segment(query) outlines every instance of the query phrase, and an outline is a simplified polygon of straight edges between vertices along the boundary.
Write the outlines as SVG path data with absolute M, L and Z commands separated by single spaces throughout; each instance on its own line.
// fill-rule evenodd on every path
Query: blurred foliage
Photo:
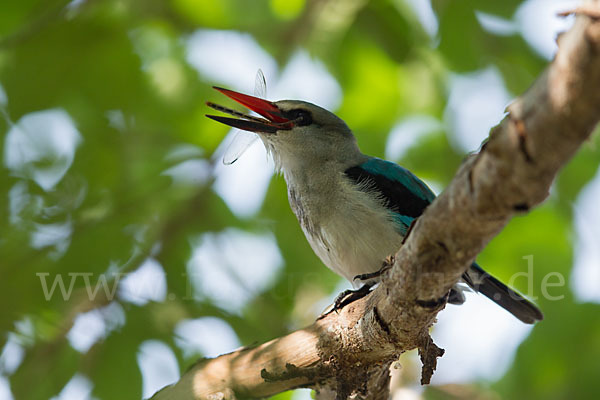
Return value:
M 518 34 L 498 35 L 484 30 L 474 11 L 511 19 L 520 1 L 431 0 L 440 27 L 435 37 L 430 37 L 405 0 L 260 0 L 170 0 L 25 0 L 3 2 L 0 14 L 0 86 L 0 100 L 6 117 L 0 120 L 3 167 L 0 173 L 0 305 L 0 348 L 10 339 L 24 348 L 24 357 L 15 370 L 1 368 L 16 399 L 46 399 L 58 394 L 76 372 L 90 379 L 95 398 L 140 398 L 143 380 L 136 358 L 142 341 L 159 339 L 172 349 L 182 372 L 202 354 L 185 354 L 175 343 L 174 327 L 184 319 L 215 315 L 230 324 L 244 346 L 265 341 L 311 322 L 312 313 L 305 311 L 332 294 L 339 281 L 313 254 L 287 204 L 285 185 L 281 177 L 273 177 L 259 213 L 243 219 L 234 214 L 212 188 L 215 170 L 212 155 L 227 129 L 204 118 L 206 100 L 213 96 L 210 79 L 198 73 L 186 58 L 185 38 L 199 29 L 226 29 L 250 33 L 283 69 L 295 50 L 302 48 L 321 61 L 342 87 L 343 99 L 337 112 L 354 130 L 364 152 L 382 157 L 390 130 L 399 120 L 418 113 L 444 121 L 450 75 L 495 66 L 513 95 L 525 91 L 547 63 Z M 440 387 L 425 390 L 426 398 L 590 398 L 596 391 L 600 336 L 599 305 L 577 304 L 565 286 L 563 302 L 538 300 L 547 315 L 520 347 L 510 370 L 497 382 L 483 382 L 457 390 Z M 597 134 L 563 171 L 547 204 L 526 216 L 515 219 L 483 252 L 479 261 L 504 280 L 523 269 L 523 255 L 535 256 L 535 289 L 545 272 L 558 271 L 568 278 L 573 258 L 572 205 L 583 186 L 594 176 L 600 162 Z M 235 314 L 201 295 L 191 300 L 185 276 L 195 237 L 233 227 L 250 232 L 273 231 L 285 264 L 271 284 Z M 75 280 L 73 295 L 67 300 L 57 295 L 46 301 L 37 273 L 48 273 L 48 281 L 61 274 L 88 273 L 93 284 L 104 274 L 132 272 L 151 256 L 165 271 L 168 297 L 139 305 L 101 294 L 90 300 L 82 279 Z M 446 186 L 464 155 L 450 143 L 451 128 L 446 126 L 420 137 L 400 162 L 428 180 Z M 65 110 L 81 135 L 71 164 L 61 152 L 45 154 L 43 129 L 20 149 L 9 143 L 8 136 L 26 117 L 45 110 Z M 85 352 L 75 350 L 66 337 L 78 314 L 118 303 L 125 319 Z M 177 182 L 163 172 L 188 161 L 196 161 L 206 178 L 195 182 Z M 66 173 L 53 185 L 43 186 L 39 176 L 66 162 Z M 18 156 L 12 152 L 34 149 L 38 157 Z M 7 162 L 11 156 L 24 157 L 18 167 Z M 195 151 L 172 154 L 184 144 Z M 290 399 L 290 392 L 276 397 Z

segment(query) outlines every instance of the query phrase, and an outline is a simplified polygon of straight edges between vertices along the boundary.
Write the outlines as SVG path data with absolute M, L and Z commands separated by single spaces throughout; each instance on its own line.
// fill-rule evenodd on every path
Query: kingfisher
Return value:
M 278 172 L 282 173 L 286 182 L 289 203 L 312 249 L 327 267 L 351 282 L 359 296 L 365 294 L 379 281 L 385 260 L 399 250 L 413 223 L 436 197 L 433 191 L 421 180 L 408 170 L 395 163 L 363 154 L 358 147 L 356 138 L 344 121 L 324 108 L 304 101 L 292 100 L 271 101 L 222 88 L 213 88 L 261 116 L 245 114 L 207 101 L 207 106 L 239 118 L 211 115 L 206 116 L 219 122 L 238 129 L 256 133 L 262 141 Z M 465 285 L 489 298 L 524 323 L 531 324 L 543 319 L 543 315 L 537 306 L 483 270 L 476 262 L 462 276 L 462 285 L 456 284 L 447 295 L 447 303 L 463 304 Z

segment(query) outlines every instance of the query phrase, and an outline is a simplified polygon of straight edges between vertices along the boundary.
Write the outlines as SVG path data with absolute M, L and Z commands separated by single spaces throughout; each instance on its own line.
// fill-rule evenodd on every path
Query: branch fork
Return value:
M 578 15 L 572 29 L 561 37 L 559 50 L 553 62 L 528 91 L 511 104 L 508 116 L 491 132 L 489 140 L 478 155 L 467 158 L 446 190 L 429 206 L 418 220 L 400 251 L 396 254 L 394 264 L 377 288 L 369 295 L 348 305 L 337 313 L 330 313 L 310 326 L 253 348 L 246 348 L 197 364 L 184 374 L 178 382 L 156 393 L 153 399 L 229 399 L 237 397 L 261 398 L 298 387 L 316 388 L 319 399 L 331 398 L 388 399 L 389 367 L 403 352 L 418 348 L 423 365 L 421 383 L 429 383 L 443 350 L 435 345 L 428 334 L 437 314 L 445 305 L 427 303 L 444 297 L 477 255 L 514 215 L 528 210 L 545 199 L 556 175 L 593 131 L 600 118 L 600 18 L 600 0 L 592 0 L 574 12 Z

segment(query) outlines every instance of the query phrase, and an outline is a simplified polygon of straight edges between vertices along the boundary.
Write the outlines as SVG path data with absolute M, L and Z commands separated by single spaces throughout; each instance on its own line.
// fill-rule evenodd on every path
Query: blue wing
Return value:
M 422 214 L 426 207 L 435 199 L 435 195 L 427 185 L 408 170 L 394 163 L 371 157 L 368 161 L 346 170 L 345 175 L 361 189 L 369 193 L 379 196 L 385 200 L 385 205 L 389 209 L 391 218 L 395 223 L 395 228 L 401 235 L 405 235 L 413 220 Z M 463 275 L 463 279 L 470 287 L 483 294 L 507 310 L 523 322 L 530 324 L 543 318 L 541 311 L 533 304 L 484 271 L 474 262 L 470 269 Z M 464 296 L 460 295 L 453 289 L 450 293 L 449 301 L 455 304 L 464 303 Z
M 415 218 L 421 215 L 425 208 L 435 199 L 435 195 L 427 185 L 408 170 L 394 163 L 377 158 L 371 158 L 364 163 L 346 170 L 345 175 L 356 184 L 360 184 L 364 190 L 375 191 L 384 199 L 387 207 L 392 213 L 392 217 L 398 225 L 398 230 L 401 234 L 405 234 L 407 229 Z

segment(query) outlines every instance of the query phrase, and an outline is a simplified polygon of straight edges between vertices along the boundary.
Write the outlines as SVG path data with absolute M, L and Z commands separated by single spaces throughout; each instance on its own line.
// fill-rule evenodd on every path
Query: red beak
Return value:
M 290 121 L 286 118 L 283 118 L 279 109 L 272 102 L 256 97 L 240 93 L 230 90 L 218 87 L 212 87 L 237 102 L 271 121 L 280 123 Z
M 263 99 L 218 87 L 212 87 L 239 103 L 262 116 L 263 118 L 247 115 L 211 102 L 205 103 L 210 107 L 216 110 L 230 114 L 242 118 L 238 119 L 212 115 L 206 115 L 207 117 L 230 126 L 240 129 L 255 132 L 275 133 L 279 130 L 288 130 L 293 127 L 288 118 L 284 117 L 278 107 L 273 103 Z

